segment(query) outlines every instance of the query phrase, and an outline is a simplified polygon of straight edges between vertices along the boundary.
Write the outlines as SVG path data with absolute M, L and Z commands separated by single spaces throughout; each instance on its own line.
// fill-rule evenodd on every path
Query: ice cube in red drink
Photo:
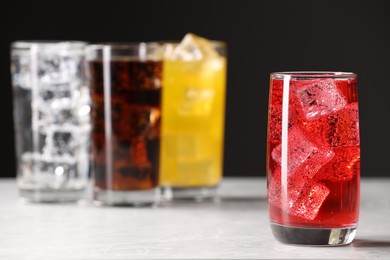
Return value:
M 308 178 L 305 183 L 301 191 L 299 196 L 290 209 L 289 212 L 292 215 L 311 220 L 315 219 L 323 202 L 324 202 L 330 191 L 325 185 L 310 178 Z
M 298 167 L 301 175 L 313 177 L 320 168 L 331 160 L 333 156 L 333 152 L 326 147 L 322 147 L 317 144 L 312 140 L 307 139 L 308 134 L 303 132 L 299 127 L 294 127 L 289 130 L 288 136 L 288 174 L 292 174 Z M 282 146 L 280 143 L 272 152 L 272 158 L 280 165 L 282 160 L 281 158 L 282 150 Z
M 268 189 L 268 198 L 269 202 L 275 206 L 283 209 L 286 205 L 288 210 L 293 204 L 298 197 L 305 183 L 305 177 L 295 174 L 287 176 L 287 188 L 282 186 L 281 171 L 281 167 L 277 167 L 272 175 L 272 178 L 269 184 Z M 284 187 L 287 193 L 283 195 L 282 194 Z
M 303 125 L 305 129 L 313 135 L 316 136 L 332 147 L 343 146 L 359 145 L 360 141 L 359 132 L 358 103 L 352 103 L 347 105 L 342 109 L 311 121 L 304 122 Z
M 315 80 L 298 82 L 301 84 L 295 86 L 294 89 L 301 103 L 304 114 L 307 119 L 310 120 L 314 119 L 340 109 L 344 107 L 347 103 L 345 98 L 343 94 L 337 87 L 333 79 L 326 79 L 322 80 Z
M 268 201 L 275 206 L 285 210 L 288 214 L 306 219 L 313 220 L 317 215 L 319 210 L 329 193 L 329 189 L 321 183 L 317 182 L 311 178 L 300 174 L 298 172 L 286 177 L 287 183 L 286 181 L 287 186 L 283 186 L 282 179 L 281 170 L 280 168 L 276 168 L 272 176 L 268 189 Z

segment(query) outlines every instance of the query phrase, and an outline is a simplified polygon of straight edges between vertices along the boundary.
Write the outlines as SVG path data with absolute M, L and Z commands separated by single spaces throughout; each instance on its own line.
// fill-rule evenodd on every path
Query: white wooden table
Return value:
M 216 204 L 211 202 L 197 203 L 180 202 L 153 208 L 96 207 L 87 200 L 77 204 L 32 204 L 21 201 L 18 197 L 15 179 L 0 179 L 0 260 L 25 259 L 192 259 L 390 259 L 390 178 L 374 179 L 362 179 L 360 220 L 355 241 L 351 245 L 339 247 L 309 247 L 284 245 L 274 240 L 269 226 L 266 199 L 266 186 L 264 178 L 224 178 L 220 188 L 221 202 Z

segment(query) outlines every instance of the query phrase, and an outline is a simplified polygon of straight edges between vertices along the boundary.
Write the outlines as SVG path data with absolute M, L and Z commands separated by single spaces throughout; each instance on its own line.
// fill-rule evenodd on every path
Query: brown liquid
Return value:
M 102 60 L 90 61 L 89 66 L 91 77 L 92 113 L 92 142 L 93 166 L 95 186 L 103 189 L 124 190 L 140 190 L 153 188 L 158 185 L 161 110 L 161 90 L 162 62 L 146 61 L 113 60 L 109 63 L 110 69 L 110 88 L 104 85 L 104 75 L 103 64 Z M 105 103 L 105 96 L 108 95 L 109 102 Z M 113 134 L 109 136 L 107 130 Z

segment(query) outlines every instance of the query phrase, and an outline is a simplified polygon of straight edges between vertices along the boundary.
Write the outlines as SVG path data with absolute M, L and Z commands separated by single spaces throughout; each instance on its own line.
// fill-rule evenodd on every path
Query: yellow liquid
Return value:
M 208 187 L 217 185 L 220 181 L 222 176 L 223 158 L 224 125 L 225 107 L 226 71 L 226 60 L 223 56 L 202 61 L 178 61 L 164 60 L 163 72 L 162 129 L 160 166 L 160 184 L 164 186 L 179 187 Z

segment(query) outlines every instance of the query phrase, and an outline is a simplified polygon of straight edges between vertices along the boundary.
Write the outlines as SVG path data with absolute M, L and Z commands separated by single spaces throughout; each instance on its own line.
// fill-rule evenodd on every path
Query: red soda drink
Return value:
M 357 77 L 352 73 L 314 72 L 288 72 L 271 74 L 268 125 L 267 156 L 267 183 L 269 210 L 272 231 L 278 240 L 285 243 L 320 245 L 339 245 L 351 243 L 355 235 L 359 212 L 360 176 L 360 146 Z

